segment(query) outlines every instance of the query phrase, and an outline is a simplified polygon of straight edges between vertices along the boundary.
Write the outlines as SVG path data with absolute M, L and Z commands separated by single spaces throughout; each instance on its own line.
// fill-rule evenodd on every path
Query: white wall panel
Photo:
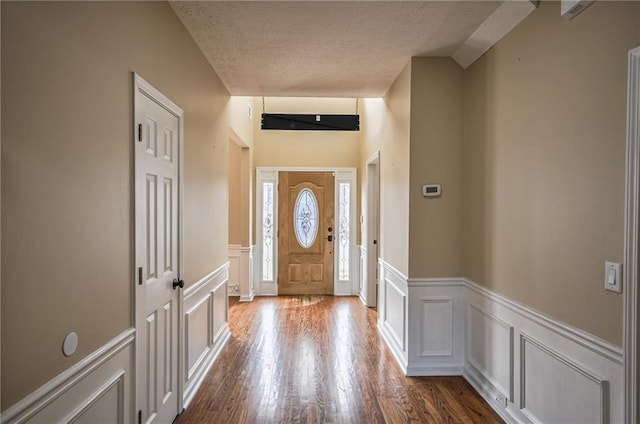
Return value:
M 386 314 L 384 323 L 386 328 L 390 331 L 395 341 L 402 350 L 405 350 L 405 336 L 404 338 L 406 319 L 405 321 L 406 309 L 405 304 L 406 296 L 400 288 L 393 284 L 390 280 L 385 278 L 385 306 Z
M 401 273 L 390 265 L 381 260 L 379 261 L 380 276 L 380 283 L 378 303 L 378 326 L 383 337 L 402 369 L 406 372 L 407 361 L 408 314 L 406 277 Z
M 125 384 L 125 377 L 124 372 L 116 376 L 112 382 L 108 382 L 103 389 L 96 392 L 77 413 L 73 413 L 68 422 L 75 424 L 118 423 L 124 423 L 124 400 L 125 392 L 124 388 Z
M 212 343 L 216 343 L 221 335 L 223 334 L 228 327 L 228 307 L 227 294 L 226 292 L 227 288 L 226 284 L 221 284 L 211 291 L 211 301 L 213 306 L 212 311 L 212 324 L 211 328 L 212 332 Z
M 487 289 L 471 281 L 465 280 L 465 296 L 467 300 L 467 350 L 464 376 L 507 422 L 588 424 L 593 423 L 624 423 L 622 349 L 590 334 L 549 317 Z M 503 403 L 504 396 L 508 402 Z
M 453 356 L 453 297 L 422 297 L 422 314 L 420 338 L 421 356 Z
M 185 312 L 185 346 L 187 347 L 186 366 L 186 371 L 187 379 L 191 379 L 210 348 L 210 323 L 211 303 L 209 298 L 205 297 Z
M 488 380 L 492 383 L 499 392 L 513 402 L 513 327 L 477 306 L 470 303 L 468 309 L 468 322 L 467 361 L 473 366 Z
M 521 411 L 534 422 L 547 423 L 604 423 L 609 422 L 608 411 L 608 382 L 596 376 L 590 371 L 528 337 L 521 334 L 520 350 L 521 354 Z
M 23 423 L 38 424 L 48 424 L 61 422 L 86 423 L 133 423 L 135 414 L 133 403 L 134 378 L 133 374 L 135 329 L 131 328 L 121 334 L 7 410 L 2 414 L 1 421 L 5 424 Z
M 184 355 L 185 361 L 184 366 L 186 371 L 185 375 L 183 400 L 186 409 L 220 351 L 227 342 L 231 336 L 228 324 L 228 297 L 227 293 L 228 275 L 228 263 L 208 275 L 193 285 L 184 290 L 184 311 L 185 332 Z
M 408 327 L 410 332 L 407 340 L 408 352 L 408 365 L 407 374 L 414 376 L 447 375 L 461 375 L 463 371 L 464 359 L 464 349 L 465 309 L 464 288 L 460 279 L 408 279 L 409 317 Z
M 240 257 L 239 246 L 234 246 L 230 245 L 228 259 L 229 257 L 229 272 L 228 270 L 229 281 L 228 285 L 229 289 L 229 296 L 240 296 L 240 274 L 241 262 Z

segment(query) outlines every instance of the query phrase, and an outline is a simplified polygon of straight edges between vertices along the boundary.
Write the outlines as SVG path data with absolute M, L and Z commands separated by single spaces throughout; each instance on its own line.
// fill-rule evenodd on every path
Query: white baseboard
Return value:
M 81 418 L 87 420 L 99 411 L 101 417 L 105 422 L 122 423 L 133 423 L 134 411 L 132 402 L 133 384 L 133 368 L 135 329 L 131 328 L 125 331 L 70 368 L 54 378 L 34 392 L 5 411 L 0 418 L 3 424 L 24 423 L 37 423 L 70 422 Z
M 250 302 L 254 300 L 255 294 L 256 293 L 252 292 L 248 295 L 244 296 L 245 295 L 240 296 L 239 302 Z
M 463 371 L 463 376 L 480 395 L 490 406 L 506 423 L 523 424 L 528 424 L 529 422 L 518 410 L 509 404 L 506 408 L 498 402 L 497 398 L 498 394 L 490 391 L 490 384 L 482 376 L 471 369 L 468 368 Z
M 184 384 L 183 402 L 185 408 L 190 404 L 208 371 L 215 361 L 221 350 L 230 339 L 231 335 L 228 323 L 228 296 L 227 292 L 228 276 L 228 264 L 225 264 L 208 275 L 184 291 L 184 340 L 183 353 L 185 358 L 183 362 L 185 379 Z
M 406 376 L 416 377 L 419 376 L 463 376 L 464 368 L 463 364 L 457 365 L 451 365 L 447 364 L 443 365 L 439 364 L 434 366 L 426 366 L 422 365 L 416 366 L 408 366 L 406 372 Z

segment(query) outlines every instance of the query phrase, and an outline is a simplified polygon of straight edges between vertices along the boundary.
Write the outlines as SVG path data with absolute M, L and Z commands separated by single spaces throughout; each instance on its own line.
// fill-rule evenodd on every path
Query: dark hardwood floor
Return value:
M 256 298 L 252 303 L 241 303 L 230 299 L 230 324 L 233 336 L 218 358 L 189 408 L 175 420 L 175 424 L 230 423 L 499 423 L 503 422 L 462 377 L 405 377 L 379 335 L 376 326 L 376 311 L 365 308 L 358 298 L 311 296 L 284 297 Z

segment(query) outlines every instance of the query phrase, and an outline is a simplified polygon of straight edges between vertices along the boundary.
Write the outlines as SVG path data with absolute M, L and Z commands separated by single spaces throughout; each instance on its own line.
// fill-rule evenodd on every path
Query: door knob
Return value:
M 177 287 L 183 288 L 184 286 L 184 281 L 181 279 L 180 279 L 177 278 L 173 280 L 173 287 L 174 291 Z

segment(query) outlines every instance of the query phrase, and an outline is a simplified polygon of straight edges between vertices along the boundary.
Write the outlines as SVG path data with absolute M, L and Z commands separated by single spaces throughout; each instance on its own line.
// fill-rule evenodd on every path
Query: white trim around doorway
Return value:
M 256 201 L 255 222 L 256 234 L 254 280 L 255 296 L 278 296 L 277 242 L 273 244 L 273 255 L 274 261 L 272 279 L 263 279 L 262 264 L 264 235 L 263 196 L 263 183 L 273 183 L 275 188 L 273 196 L 273 222 L 271 223 L 273 230 L 272 238 L 277 241 L 278 221 L 278 193 L 277 188 L 279 172 L 335 172 L 335 204 L 339 206 L 339 191 L 340 183 L 350 183 L 350 219 L 349 231 L 351 236 L 349 241 L 350 277 L 348 281 L 338 281 L 338 255 L 335 255 L 334 278 L 334 296 L 350 296 L 358 294 L 359 282 L 359 253 L 356 243 L 358 225 L 357 220 L 357 168 L 338 167 L 334 168 L 326 167 L 256 167 Z
M 369 307 L 377 307 L 379 300 L 383 298 L 382 288 L 378 285 L 380 272 L 378 265 L 380 258 L 381 245 L 380 234 L 380 152 L 376 151 L 366 162 L 366 198 L 365 227 L 363 241 L 365 248 L 365 254 L 362 289 L 360 295 L 362 302 Z
M 625 423 L 637 422 L 640 417 L 638 410 L 638 310 L 638 215 L 640 211 L 639 205 L 640 151 L 640 47 L 629 51 L 628 92 L 628 122 L 626 160 L 625 215 L 624 265 L 623 280 L 624 314 L 624 369 L 625 391 Z

